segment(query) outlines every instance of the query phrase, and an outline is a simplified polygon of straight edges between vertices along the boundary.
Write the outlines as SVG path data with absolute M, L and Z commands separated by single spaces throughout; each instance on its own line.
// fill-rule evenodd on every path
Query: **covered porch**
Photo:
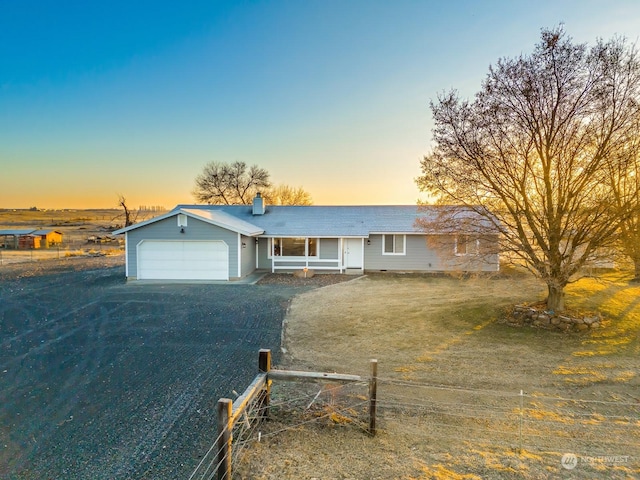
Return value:
M 307 269 L 317 271 L 330 271 L 343 273 L 347 270 L 358 270 L 364 273 L 364 255 L 367 237 L 289 237 L 260 237 L 256 243 L 257 252 L 256 256 L 257 262 L 256 268 L 268 269 L 273 273 L 284 271 L 291 271 Z

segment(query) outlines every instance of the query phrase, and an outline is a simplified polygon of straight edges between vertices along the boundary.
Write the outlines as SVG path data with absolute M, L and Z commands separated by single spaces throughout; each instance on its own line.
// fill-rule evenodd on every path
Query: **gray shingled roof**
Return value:
M 266 211 L 263 215 L 253 215 L 251 205 L 179 205 L 172 211 L 187 210 L 196 215 L 199 210 L 206 216 L 211 216 L 204 212 L 218 211 L 224 212 L 242 221 L 255 226 L 264 231 L 265 236 L 365 237 L 372 233 L 421 233 L 426 231 L 415 223 L 420 218 L 432 222 L 445 211 L 459 220 L 463 218 L 478 221 L 481 217 L 470 209 L 461 207 L 436 206 L 420 207 L 414 205 L 410 206 L 267 206 Z M 459 229 L 442 225 L 426 233 L 448 233 Z M 489 225 L 488 220 L 480 220 L 486 229 Z
M 187 214 L 196 216 L 209 222 L 230 230 L 241 233 L 248 236 L 255 236 L 263 233 L 263 230 L 254 224 L 239 218 L 235 215 L 221 209 L 205 209 L 181 208 L 180 211 Z

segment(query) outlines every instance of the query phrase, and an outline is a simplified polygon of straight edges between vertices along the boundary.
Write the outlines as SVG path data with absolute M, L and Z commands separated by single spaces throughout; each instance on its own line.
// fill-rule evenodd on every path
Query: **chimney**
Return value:
M 263 215 L 265 212 L 265 203 L 263 198 L 259 192 L 258 192 L 253 200 L 253 215 Z

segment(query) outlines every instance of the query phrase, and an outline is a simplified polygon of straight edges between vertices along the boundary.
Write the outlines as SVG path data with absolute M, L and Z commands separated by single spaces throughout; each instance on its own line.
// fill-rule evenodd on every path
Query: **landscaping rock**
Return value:
M 599 322 L 600 318 L 597 316 L 593 317 L 585 317 L 583 320 L 583 322 L 587 325 L 591 325 L 594 323 Z
M 537 318 L 540 323 L 544 325 L 548 325 L 550 322 L 550 316 L 546 314 L 542 313 L 544 314 L 539 314 Z
M 527 306 L 518 305 L 514 307 L 512 313 L 506 321 L 513 325 L 529 325 L 533 327 L 560 330 L 566 332 L 573 331 L 578 332 L 582 332 L 591 328 L 599 328 L 601 324 L 601 316 L 598 314 L 584 317 L 580 316 L 556 315 L 552 312 L 540 309 L 540 310 Z

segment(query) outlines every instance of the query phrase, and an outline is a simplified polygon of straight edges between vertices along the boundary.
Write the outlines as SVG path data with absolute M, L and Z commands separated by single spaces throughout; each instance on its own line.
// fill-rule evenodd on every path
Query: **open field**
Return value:
M 45 258 L 54 258 L 83 250 L 100 251 L 122 247 L 122 239 L 115 238 L 110 234 L 113 230 L 122 226 L 123 222 L 122 210 L 114 209 L 68 210 L 32 210 L 0 209 L 0 229 L 51 229 L 59 231 L 63 234 L 63 244 L 48 251 L 42 248 L 32 252 L 6 250 L 2 249 L 4 254 L 0 261 L 7 263 Z M 141 221 L 165 212 L 138 212 L 137 221 Z M 103 242 L 88 241 L 93 238 L 102 238 Z
M 600 310 L 605 317 L 604 328 L 581 334 L 568 334 L 530 328 L 515 328 L 500 322 L 506 305 L 543 298 L 545 288 L 528 276 L 458 279 L 400 275 L 373 275 L 309 292 L 295 298 L 286 319 L 284 368 L 368 375 L 368 360 L 375 357 L 379 363 L 378 418 L 379 434 L 372 438 L 364 434 L 361 423 L 366 387 L 336 387 L 329 384 L 275 384 L 273 420 L 260 426 L 261 442 L 253 440 L 235 469 L 239 479 L 465 479 L 640 478 L 640 286 L 628 283 L 629 275 L 613 272 L 600 281 L 584 279 L 568 288 L 568 305 L 581 310 Z M 564 454 L 575 454 L 578 462 L 570 470 L 560 465 Z

